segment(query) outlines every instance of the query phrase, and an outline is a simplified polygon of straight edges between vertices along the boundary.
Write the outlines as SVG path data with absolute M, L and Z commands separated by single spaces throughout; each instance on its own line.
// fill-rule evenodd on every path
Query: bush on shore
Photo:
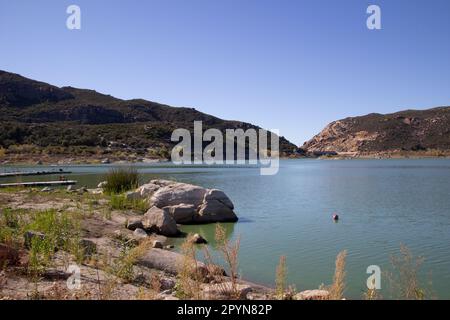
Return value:
M 116 194 L 128 191 L 134 189 L 138 187 L 139 179 L 139 174 L 135 168 L 127 167 L 129 168 L 115 168 L 110 170 L 107 174 L 105 180 L 107 183 L 105 187 L 104 186 L 104 191 L 109 194 Z

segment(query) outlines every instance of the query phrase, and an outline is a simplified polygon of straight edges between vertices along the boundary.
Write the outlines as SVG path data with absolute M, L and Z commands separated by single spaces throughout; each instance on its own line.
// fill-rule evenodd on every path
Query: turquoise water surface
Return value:
M 450 159 L 398 160 L 282 160 L 278 174 L 273 176 L 261 176 L 258 168 L 240 167 L 182 167 L 165 164 L 151 165 L 137 165 L 145 180 L 162 178 L 197 184 L 205 187 L 222 189 L 234 202 L 236 212 L 240 219 L 237 224 L 225 224 L 231 240 L 239 236 L 241 241 L 240 260 L 240 273 L 243 278 L 273 286 L 276 266 L 281 255 L 287 256 L 289 280 L 299 290 L 311 289 L 331 282 L 334 269 L 334 261 L 338 252 L 345 249 L 348 253 L 347 266 L 347 297 L 359 298 L 366 289 L 367 267 L 371 265 L 379 265 L 384 272 L 388 270 L 391 255 L 399 253 L 400 244 L 405 244 L 415 255 L 425 257 L 422 276 L 427 283 L 431 278 L 433 293 L 439 298 L 450 298 Z M 95 186 L 112 165 L 57 166 L 72 171 L 68 178 L 78 180 L 79 185 Z M 214 225 L 184 226 L 183 231 L 200 233 L 209 240 L 214 251 Z M 34 167 L 2 166 L 0 171 L 51 169 L 44 166 Z M 21 177 L 21 181 L 50 179 L 47 177 Z M 338 223 L 332 221 L 331 216 L 335 211 L 341 218 Z M 382 275 L 382 288 L 388 287 L 388 280 Z M 383 289 L 382 295 L 389 299 L 390 293 Z M 14 179 L 2 179 L 2 181 L 14 181 Z

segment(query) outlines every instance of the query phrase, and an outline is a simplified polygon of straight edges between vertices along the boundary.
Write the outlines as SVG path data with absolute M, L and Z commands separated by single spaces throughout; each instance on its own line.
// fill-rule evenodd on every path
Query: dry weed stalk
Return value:
M 239 299 L 239 294 L 237 286 L 238 276 L 238 267 L 239 265 L 238 260 L 240 244 L 240 237 L 237 238 L 234 243 L 229 241 L 227 238 L 225 230 L 220 224 L 216 224 L 215 237 L 218 249 L 221 253 L 224 259 L 227 266 L 229 272 L 229 276 L 231 283 L 231 289 L 227 290 L 229 291 L 230 298 L 235 299 Z
M 392 272 L 387 273 L 393 295 L 394 298 L 408 300 L 422 300 L 431 295 L 430 291 L 424 288 L 419 278 L 419 271 L 424 261 L 424 257 L 415 257 L 408 248 L 403 243 L 400 247 L 400 254 L 396 256 L 392 256 L 391 259 Z
M 344 298 L 345 284 L 345 279 L 346 273 L 345 268 L 347 251 L 345 250 L 339 253 L 336 258 L 335 267 L 335 273 L 333 279 L 333 283 L 330 288 L 329 293 L 330 293 L 329 298 L 332 300 L 340 300 Z
M 286 256 L 281 256 L 279 260 L 279 263 L 276 269 L 276 281 L 275 279 L 276 285 L 276 297 L 279 299 L 284 299 L 285 292 L 286 288 L 286 283 L 287 283 L 286 279 L 287 273 L 286 260 Z
M 197 254 L 196 249 L 194 245 L 190 240 L 190 236 L 188 236 L 181 246 L 183 257 L 180 262 L 179 272 L 178 274 L 176 287 L 178 297 L 184 299 L 201 299 L 201 284 L 203 276 L 200 271 L 198 267 Z
M 364 293 L 363 298 L 366 300 L 377 300 L 381 299 L 381 297 L 377 289 L 366 289 L 368 290 Z

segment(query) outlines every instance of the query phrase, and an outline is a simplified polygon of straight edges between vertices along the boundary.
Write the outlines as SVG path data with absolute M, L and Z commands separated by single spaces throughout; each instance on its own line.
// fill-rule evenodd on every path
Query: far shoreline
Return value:
M 0 166 L 63 166 L 92 165 L 165 165 L 163 164 L 172 165 L 172 162 L 168 159 L 161 158 L 127 159 L 108 159 L 77 157 L 37 157 L 20 155 L 22 157 L 3 157 L 0 161 Z M 396 160 L 445 159 L 450 159 L 450 154 L 440 155 L 432 155 L 412 153 L 400 154 L 381 154 L 377 153 L 373 154 L 365 154 L 351 155 L 339 153 L 335 155 L 312 156 L 290 157 L 280 157 L 280 160 L 366 160 Z M 194 163 L 188 166 L 195 166 Z

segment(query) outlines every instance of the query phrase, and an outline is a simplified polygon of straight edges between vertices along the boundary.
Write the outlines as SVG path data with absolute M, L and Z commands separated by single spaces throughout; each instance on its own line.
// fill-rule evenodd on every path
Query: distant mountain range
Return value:
M 175 144 L 170 140 L 172 131 L 177 128 L 193 129 L 193 120 L 202 120 L 204 129 L 216 128 L 222 131 L 226 129 L 251 128 L 260 129 L 255 125 L 243 122 L 223 120 L 190 108 L 174 107 L 140 99 L 123 100 L 91 90 L 64 87 L 60 88 L 43 82 L 32 80 L 10 72 L 0 71 L 0 146 L 9 154 L 17 153 L 22 154 L 63 154 L 75 156 L 103 155 L 121 155 L 122 159 L 130 156 L 141 157 L 150 154 L 155 157 L 169 158 L 171 147 Z M 280 136 L 280 151 L 283 156 L 292 156 L 297 154 L 297 147 L 284 138 Z
M 412 156 L 416 155 L 433 156 L 450 155 L 450 107 L 440 107 L 427 110 L 407 110 L 390 114 L 370 114 L 358 117 L 351 117 L 333 122 L 328 125 L 317 135 L 303 145 L 302 149 L 307 150 L 309 154 L 322 155 L 332 155 L 337 153 L 342 155 L 361 156 L 387 155 Z

